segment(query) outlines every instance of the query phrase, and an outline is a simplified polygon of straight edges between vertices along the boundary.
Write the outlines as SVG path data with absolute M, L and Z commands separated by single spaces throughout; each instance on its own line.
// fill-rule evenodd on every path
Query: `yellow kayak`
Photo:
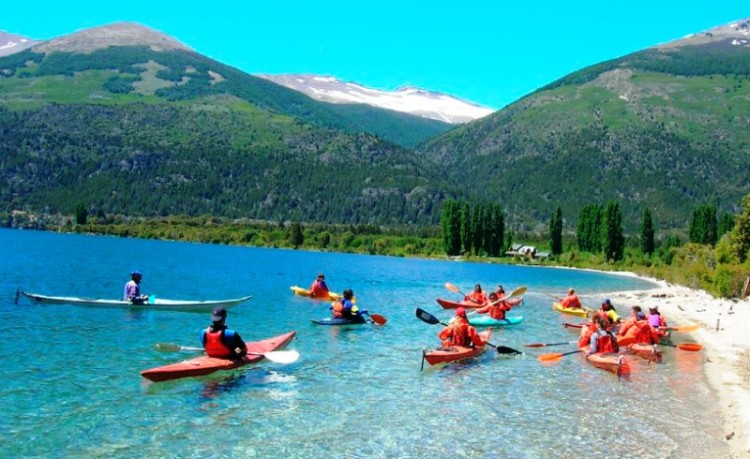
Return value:
M 564 308 L 561 304 L 557 302 L 553 302 L 553 307 L 552 305 L 554 311 L 583 318 L 586 318 L 591 310 L 586 308 Z
M 341 299 L 342 295 L 338 293 L 328 291 L 328 297 L 311 297 L 311 290 L 296 286 L 291 286 L 290 288 L 294 293 L 295 295 L 307 297 L 318 300 L 322 300 L 335 301 Z M 352 297 L 352 302 L 356 302 L 356 297 Z

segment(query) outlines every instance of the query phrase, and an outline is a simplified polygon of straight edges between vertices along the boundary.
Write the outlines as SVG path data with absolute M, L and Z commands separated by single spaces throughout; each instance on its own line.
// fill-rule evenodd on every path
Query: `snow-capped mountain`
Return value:
M 256 76 L 267 79 L 276 83 L 301 92 L 316 100 L 332 103 L 355 103 L 364 104 L 455 124 L 465 123 L 486 116 L 495 110 L 472 103 L 443 93 L 428 91 L 409 86 L 400 87 L 393 91 L 387 91 L 369 88 L 356 83 L 340 81 L 334 77 L 306 74 L 285 74 L 281 75 L 257 74 Z
M 682 39 L 673 41 L 659 46 L 659 48 L 672 48 L 684 46 L 721 42 L 734 46 L 750 47 L 750 19 L 744 19 L 739 21 L 735 21 L 731 23 L 713 28 L 699 33 L 692 34 Z
M 32 46 L 39 42 L 27 38 L 1 31 L 0 32 L 0 57 L 10 55 L 23 50 Z

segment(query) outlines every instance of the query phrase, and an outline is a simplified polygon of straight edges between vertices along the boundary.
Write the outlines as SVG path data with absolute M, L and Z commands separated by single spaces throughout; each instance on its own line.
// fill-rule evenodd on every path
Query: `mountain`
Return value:
M 268 79 L 274 82 L 303 93 L 316 100 L 340 104 L 364 104 L 414 115 L 453 124 L 459 124 L 469 122 L 485 116 L 493 112 L 494 110 L 471 103 L 443 93 L 428 91 L 409 86 L 400 87 L 394 91 L 385 91 L 366 87 L 353 82 L 340 81 L 334 77 L 305 74 L 291 74 L 279 75 L 257 74 L 257 76 Z
M 585 68 L 555 81 L 498 112 L 439 136 L 417 150 L 422 160 L 442 167 L 449 178 L 459 185 L 472 190 L 475 199 L 499 202 L 509 211 L 511 223 L 518 229 L 544 229 L 556 207 L 560 206 L 569 229 L 574 226 L 581 208 L 588 204 L 604 204 L 613 198 L 620 201 L 626 228 L 635 232 L 643 208 L 649 207 L 661 228 L 685 228 L 692 208 L 701 204 L 716 204 L 720 212 L 738 212 L 741 198 L 750 191 L 750 46 L 748 42 L 749 21 L 744 20 Z
M 92 211 L 129 215 L 212 215 L 273 220 L 294 220 L 349 223 L 435 223 L 440 202 L 451 188 L 434 168 L 417 163 L 413 152 L 362 130 L 355 116 L 339 112 L 339 107 L 315 101 L 300 93 L 202 56 L 165 35 L 136 24 L 122 23 L 82 31 L 39 44 L 0 59 L 0 181 L 0 212 L 10 212 L 17 209 L 69 213 L 80 203 Z M 406 115 L 374 109 L 355 115 L 374 124 Z
M 24 37 L 0 31 L 0 57 L 10 55 L 30 47 L 39 42 Z

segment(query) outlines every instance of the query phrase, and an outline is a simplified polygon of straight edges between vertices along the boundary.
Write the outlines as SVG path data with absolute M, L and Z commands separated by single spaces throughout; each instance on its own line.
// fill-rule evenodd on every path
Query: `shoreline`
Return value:
M 635 277 L 654 283 L 657 288 L 645 290 L 612 292 L 606 293 L 623 317 L 629 315 L 631 306 L 640 305 L 646 313 L 649 307 L 655 306 L 666 319 L 669 326 L 698 324 L 702 327 L 690 333 L 671 332 L 675 342 L 695 341 L 703 345 L 704 370 L 709 383 L 718 395 L 722 417 L 723 439 L 729 447 L 733 458 L 750 458 L 750 333 L 747 328 L 750 323 L 750 300 L 738 300 L 716 299 L 704 291 L 671 284 L 667 282 L 626 272 L 618 272 L 613 274 Z

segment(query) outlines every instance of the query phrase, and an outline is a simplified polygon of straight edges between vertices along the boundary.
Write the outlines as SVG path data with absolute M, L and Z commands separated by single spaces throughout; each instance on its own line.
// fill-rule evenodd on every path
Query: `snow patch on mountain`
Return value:
M 38 42 L 32 40 L 16 35 L 1 31 L 0 32 L 0 57 L 10 55 L 21 51 L 32 46 Z
M 365 104 L 376 107 L 410 114 L 453 124 L 465 123 L 485 116 L 495 111 L 491 108 L 485 107 L 442 93 L 406 86 L 390 91 L 369 88 L 353 82 L 341 81 L 332 76 L 301 74 L 274 75 L 266 74 L 258 74 L 257 76 L 298 91 L 316 100 L 331 103 Z

